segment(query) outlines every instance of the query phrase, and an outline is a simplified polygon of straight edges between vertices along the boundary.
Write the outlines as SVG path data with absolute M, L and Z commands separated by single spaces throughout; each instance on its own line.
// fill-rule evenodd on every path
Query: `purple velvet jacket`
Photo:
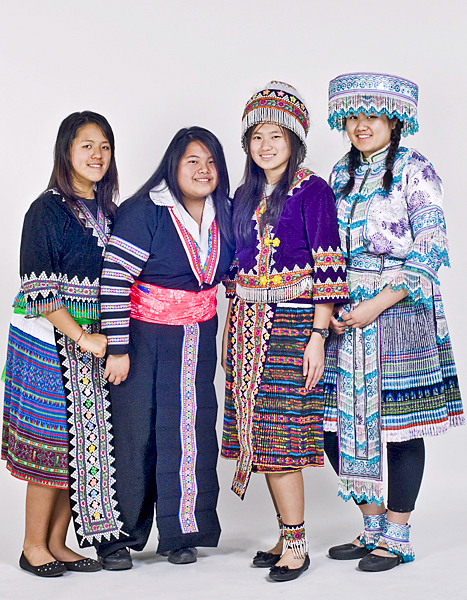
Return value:
M 274 226 L 267 226 L 264 235 L 260 235 L 259 220 L 266 207 L 266 201 L 264 197 L 252 218 L 252 244 L 237 247 L 236 259 L 229 273 L 230 284 L 226 283 L 228 297 L 235 294 L 248 302 L 281 302 L 301 297 L 311 298 L 314 303 L 332 303 L 339 304 L 347 301 L 348 295 L 345 273 L 345 260 L 340 249 L 334 194 L 325 181 L 307 169 L 302 169 L 294 176 L 282 214 Z

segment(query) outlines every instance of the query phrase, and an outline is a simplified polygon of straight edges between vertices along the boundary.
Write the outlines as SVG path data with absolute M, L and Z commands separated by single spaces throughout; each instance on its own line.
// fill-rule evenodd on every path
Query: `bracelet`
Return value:
M 76 341 L 75 339 L 75 343 L 78 343 L 81 338 L 84 334 L 84 330 L 82 330 L 80 335 Z

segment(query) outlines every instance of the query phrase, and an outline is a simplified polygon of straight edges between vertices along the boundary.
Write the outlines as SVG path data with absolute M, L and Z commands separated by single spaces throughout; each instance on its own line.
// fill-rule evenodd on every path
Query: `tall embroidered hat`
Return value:
M 285 83 L 277 81 L 270 81 L 265 88 L 260 90 L 249 99 L 245 107 L 242 119 L 242 147 L 247 153 L 246 132 L 251 127 L 263 123 L 270 123 L 278 125 L 294 132 L 302 142 L 303 152 L 301 160 L 306 156 L 306 136 L 309 130 L 309 114 L 303 100 L 295 88 Z
M 345 121 L 349 114 L 355 114 L 362 112 L 368 116 L 372 113 L 380 116 L 384 113 L 390 118 L 396 117 L 403 122 L 402 135 L 406 136 L 417 132 L 419 128 L 417 117 L 418 87 L 415 83 L 403 78 L 386 74 L 369 73 L 361 72 L 340 75 L 329 82 L 329 111 L 328 122 L 331 128 L 335 128 L 340 131 L 345 130 Z

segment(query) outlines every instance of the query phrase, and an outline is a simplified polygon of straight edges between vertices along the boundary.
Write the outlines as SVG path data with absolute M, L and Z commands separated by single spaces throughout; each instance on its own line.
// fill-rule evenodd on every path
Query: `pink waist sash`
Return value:
M 170 325 L 186 325 L 206 321 L 215 316 L 217 304 L 216 300 L 217 286 L 198 292 L 170 289 L 136 281 L 130 290 L 131 304 L 131 318 L 151 323 Z

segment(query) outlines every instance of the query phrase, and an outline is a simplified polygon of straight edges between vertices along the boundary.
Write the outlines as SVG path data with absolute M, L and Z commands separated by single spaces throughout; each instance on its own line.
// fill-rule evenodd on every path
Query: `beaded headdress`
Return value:
M 417 132 L 419 128 L 417 118 L 418 86 L 414 83 L 406 79 L 392 75 L 371 73 L 349 73 L 341 75 L 330 81 L 329 88 L 329 113 L 328 122 L 331 128 L 335 128 L 340 131 L 345 130 L 345 120 L 351 114 L 362 112 L 368 116 L 373 113 L 378 116 L 385 114 L 390 118 L 396 117 L 403 122 L 402 135 L 406 136 Z
M 251 127 L 263 123 L 270 123 L 278 125 L 294 132 L 302 142 L 303 150 L 302 160 L 306 153 L 306 138 L 309 128 L 309 114 L 303 100 L 295 88 L 285 83 L 277 81 L 272 81 L 267 84 L 266 88 L 262 89 L 253 95 L 246 104 L 242 119 L 242 147 L 247 153 L 246 138 L 246 132 Z

